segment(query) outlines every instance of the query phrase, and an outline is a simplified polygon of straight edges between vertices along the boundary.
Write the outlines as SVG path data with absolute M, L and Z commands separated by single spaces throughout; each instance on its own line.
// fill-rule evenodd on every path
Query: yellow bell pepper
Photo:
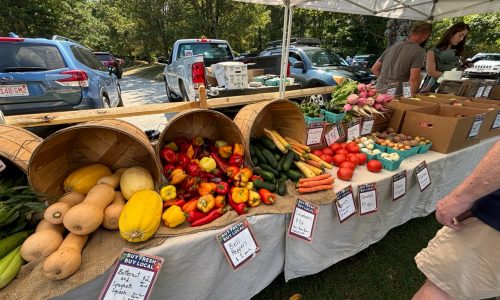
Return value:
M 210 194 L 199 197 L 197 203 L 197 208 L 201 211 L 205 213 L 208 213 L 215 205 L 215 199 L 213 195 Z
M 166 185 L 168 186 L 164 186 L 160 191 L 161 198 L 165 201 L 171 200 L 176 198 L 177 194 L 176 193 L 176 187 L 173 185 Z
M 210 172 L 214 170 L 217 167 L 216 162 L 212 157 L 204 157 L 199 161 L 199 165 L 202 170 L 206 172 Z
M 235 154 L 239 155 L 244 156 L 244 149 L 243 145 L 238 143 L 234 143 L 233 148 L 233 154 Z
M 218 152 L 219 156 L 226 159 L 229 158 L 232 153 L 232 146 L 228 146 L 223 146 L 218 148 Z
M 253 207 L 258 206 L 261 202 L 261 198 L 258 192 L 254 191 L 250 191 L 249 194 L 249 198 L 247 202 L 249 206 Z
M 250 191 L 253 189 L 254 185 L 254 183 L 250 181 L 251 182 L 247 182 L 246 185 L 242 186 L 245 188 L 249 190 Z
M 233 187 L 233 188 L 231 191 L 232 200 L 236 203 L 243 203 L 248 201 L 249 195 L 249 190 L 245 188 L 237 187 Z
M 167 227 L 174 228 L 178 226 L 183 223 L 186 219 L 186 214 L 182 211 L 181 207 L 176 205 L 171 205 L 162 215 L 162 219 Z

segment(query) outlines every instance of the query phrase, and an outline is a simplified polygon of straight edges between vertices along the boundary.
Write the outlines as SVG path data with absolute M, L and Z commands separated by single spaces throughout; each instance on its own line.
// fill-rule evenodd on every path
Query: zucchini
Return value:
M 265 159 L 272 168 L 277 168 L 277 165 L 278 163 L 272 152 L 270 150 L 266 148 L 262 148 L 261 151 L 262 155 L 266 158 Z M 259 160 L 260 162 L 260 157 Z
M 276 185 L 256 179 L 256 180 L 253 181 L 254 185 L 254 187 L 256 190 L 263 189 L 269 190 L 271 192 L 275 192 L 276 190 Z
M 263 155 L 261 150 L 263 149 L 259 146 L 255 146 L 254 151 L 255 149 L 255 154 L 257 158 L 260 163 L 265 163 L 267 161 L 265 157 Z
M 264 170 L 268 171 L 272 173 L 273 173 L 274 176 L 278 176 L 279 175 L 279 171 L 277 169 L 273 168 L 270 166 L 264 163 L 261 163 L 259 166 Z
M 285 179 L 281 178 L 277 180 L 277 190 L 278 194 L 282 196 L 286 194 L 286 184 Z
M 250 145 L 249 149 L 251 157 L 253 157 L 255 154 L 255 147 L 251 142 Z
M 299 180 L 302 176 L 302 174 L 295 170 L 288 170 L 284 171 L 287 176 L 294 181 Z
M 295 152 L 295 151 L 289 150 L 294 153 L 294 160 L 299 161 L 301 157 L 299 156 L 300 155 Z
M 281 155 L 280 154 L 275 152 L 274 155 L 275 158 L 278 162 L 281 158 Z
M 264 181 L 269 182 L 274 184 L 276 181 L 276 179 L 273 173 L 269 171 L 265 170 L 261 167 L 262 165 L 253 169 L 254 174 L 258 175 L 262 177 Z
M 295 152 L 293 151 L 288 151 L 288 152 L 285 157 L 282 167 L 282 168 L 284 171 L 289 170 L 293 162 L 295 156 Z
M 266 148 L 272 151 L 274 151 L 277 147 L 271 139 L 265 135 L 262 135 L 259 139 L 260 143 Z
M 259 161 L 257 157 L 254 155 L 255 156 L 251 156 L 251 159 L 254 166 L 255 166 L 259 165 Z
M 289 179 L 289 178 L 286 173 L 283 172 L 285 171 L 281 171 L 279 174 L 278 178 L 282 178 L 286 180 Z
M 279 171 L 283 170 L 282 169 L 284 158 L 287 156 L 281 156 L 282 157 L 278 160 L 278 164 L 277 169 Z

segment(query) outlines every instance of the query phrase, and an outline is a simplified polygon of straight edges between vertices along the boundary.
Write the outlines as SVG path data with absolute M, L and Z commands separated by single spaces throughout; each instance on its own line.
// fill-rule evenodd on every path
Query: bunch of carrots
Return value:
M 300 161 L 294 161 L 294 163 L 308 179 L 323 174 L 325 169 L 332 169 L 332 165 L 326 162 L 319 157 L 309 152 L 311 151 L 310 147 L 302 144 L 294 139 L 289 137 L 283 138 L 290 144 L 291 150 L 295 152 L 300 158 Z
M 333 189 L 334 178 L 328 173 L 326 173 L 314 177 L 304 178 L 300 178 L 296 186 L 298 192 L 302 194 L 306 193 L 310 193 L 319 191 Z

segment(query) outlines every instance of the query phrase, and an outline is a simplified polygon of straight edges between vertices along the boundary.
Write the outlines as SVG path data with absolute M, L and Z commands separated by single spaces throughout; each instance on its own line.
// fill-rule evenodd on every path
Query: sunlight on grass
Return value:
M 163 81 L 163 75 L 162 73 L 165 65 L 161 64 L 147 64 L 146 62 L 142 62 L 138 61 L 140 62 L 136 62 L 131 66 L 124 69 L 123 76 L 137 76 L 146 79 L 158 81 Z

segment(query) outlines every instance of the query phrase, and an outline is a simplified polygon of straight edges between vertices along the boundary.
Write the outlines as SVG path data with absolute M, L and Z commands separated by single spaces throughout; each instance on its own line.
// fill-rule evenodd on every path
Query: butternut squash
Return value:
M 69 233 L 64 240 L 58 249 L 48 257 L 44 262 L 42 268 L 44 275 L 51 280 L 59 280 L 67 278 L 76 272 L 81 264 L 81 252 L 88 238 L 88 235 L 78 235 L 71 233 Z
M 149 171 L 144 168 L 139 166 L 135 166 L 125 170 L 121 177 L 120 182 L 120 188 L 123 195 L 126 200 L 130 199 L 135 192 L 142 190 L 154 190 L 154 183 L 151 175 Z
M 111 186 L 115 189 L 117 189 L 118 188 L 120 183 L 120 179 L 123 173 L 127 168 L 120 168 L 111 175 L 105 176 L 97 180 L 97 184 L 107 184 Z
M 52 224 L 63 224 L 63 218 L 65 214 L 70 208 L 79 203 L 83 201 L 86 196 L 82 194 L 77 192 L 69 192 L 64 195 L 55 203 L 51 205 L 45 210 L 44 215 L 44 219 L 48 222 Z
M 104 218 L 102 224 L 104 228 L 112 230 L 118 229 L 118 224 L 120 215 L 125 205 L 125 199 L 120 191 L 116 191 L 114 197 L 113 202 L 107 206 L 104 212 Z
M 36 229 L 34 233 L 25 240 L 21 247 L 20 252 L 22 257 L 25 261 L 30 262 L 37 259 L 48 256 L 58 249 L 63 240 L 63 236 L 62 235 L 65 229 L 63 225 L 59 224 L 55 225 L 50 223 L 45 220 L 41 220 Z
M 100 184 L 94 186 L 88 193 L 83 202 L 79 203 L 68 210 L 65 215 L 63 221 L 64 226 L 72 233 L 80 235 L 86 235 L 91 233 L 97 229 L 103 221 L 105 208 L 112 202 L 115 194 L 114 188 L 106 184 Z
M 63 187 L 66 192 L 70 192 L 75 191 L 83 194 L 87 194 L 92 187 L 97 184 L 97 180 L 105 176 L 111 175 L 112 173 L 106 165 L 102 164 L 92 164 L 80 168 L 74 171 L 67 176 L 63 183 Z
M 126 240 L 130 242 L 141 242 L 150 238 L 156 231 L 160 225 L 163 205 L 161 196 L 157 192 L 149 190 L 142 190 L 135 193 L 128 201 L 120 214 L 119 225 L 120 235 Z

